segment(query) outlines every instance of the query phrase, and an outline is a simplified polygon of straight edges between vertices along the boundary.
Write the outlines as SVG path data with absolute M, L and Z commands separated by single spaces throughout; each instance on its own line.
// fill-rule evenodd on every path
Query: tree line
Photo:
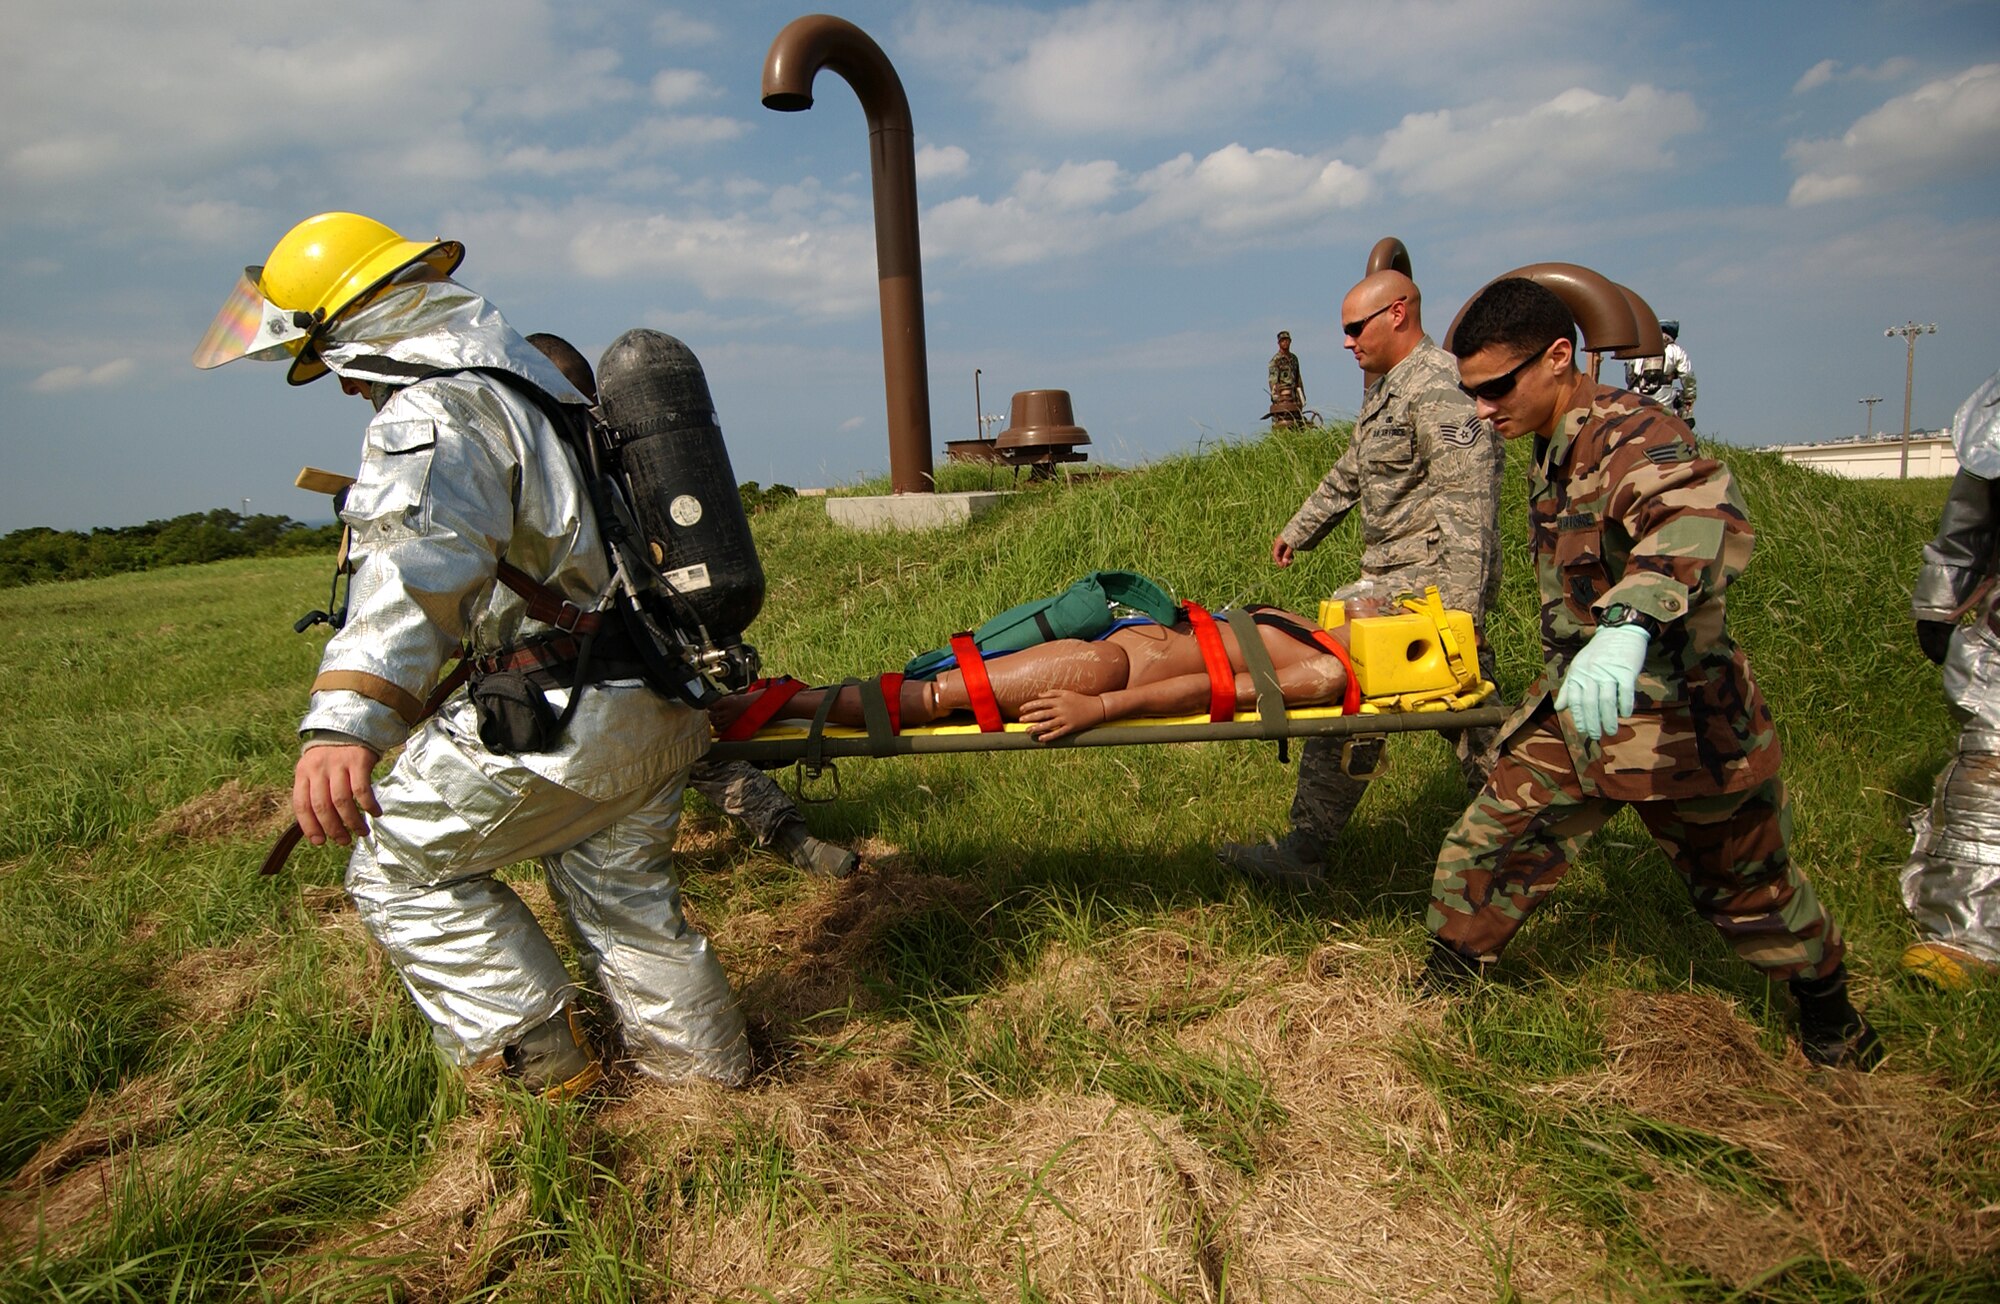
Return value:
M 339 540 L 340 524 L 309 525 L 284 515 L 262 514 L 247 516 L 225 508 L 132 526 L 93 528 L 87 532 L 35 527 L 0 535 L 0 589 L 41 582 L 80 579 L 242 557 L 283 556 L 335 551 Z M 796 497 L 796 490 L 779 483 L 766 488 L 751 480 L 738 487 L 746 511 L 752 515 Z
M 233 558 L 331 552 L 338 546 L 339 524 L 309 525 L 287 516 L 271 514 L 245 516 L 233 510 L 217 509 L 131 526 L 94 528 L 87 532 L 34 527 L 0 535 L 0 588 L 50 581 L 78 579 Z

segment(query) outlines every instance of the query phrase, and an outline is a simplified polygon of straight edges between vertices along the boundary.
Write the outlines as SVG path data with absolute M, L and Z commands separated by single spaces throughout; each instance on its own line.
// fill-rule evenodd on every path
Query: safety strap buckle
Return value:
M 794 792 L 797 800 L 806 804 L 826 804 L 840 800 L 841 784 L 837 765 L 835 760 L 824 758 L 810 765 L 804 758 L 794 763 Z M 828 783 L 823 795 L 815 795 L 807 791 L 807 785 L 819 783 L 824 778 Z
M 1387 772 L 1389 765 L 1386 745 L 1387 735 L 1375 734 L 1350 736 L 1342 740 L 1339 759 L 1341 771 L 1348 777 L 1360 780 L 1372 780 Z M 1377 749 L 1373 766 L 1365 770 L 1357 770 L 1354 765 L 1357 751 L 1371 745 Z

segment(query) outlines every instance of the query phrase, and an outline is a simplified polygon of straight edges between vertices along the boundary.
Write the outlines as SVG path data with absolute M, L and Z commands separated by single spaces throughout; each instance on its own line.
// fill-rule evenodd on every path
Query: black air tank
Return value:
M 642 537 L 638 545 L 668 577 L 688 608 L 718 645 L 737 641 L 761 609 L 766 583 L 701 364 L 683 341 L 662 332 L 635 328 L 618 337 L 603 354 L 597 368 L 600 409 L 619 441 L 633 507 Z

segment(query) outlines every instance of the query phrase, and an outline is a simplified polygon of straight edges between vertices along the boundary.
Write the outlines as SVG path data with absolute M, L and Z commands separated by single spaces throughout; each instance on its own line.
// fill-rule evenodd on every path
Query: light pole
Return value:
M 1867 396 L 1856 400 L 1865 406 L 1866 416 L 1864 439 L 1872 438 L 1872 420 L 1873 406 L 1883 400 L 1879 396 Z
M 1919 325 L 1909 320 L 1904 327 L 1894 327 L 1885 329 L 1885 337 L 1903 336 L 1907 343 L 1906 380 L 1901 459 L 1901 478 L 1907 478 L 1909 450 L 1911 409 L 1913 386 L 1915 338 L 1922 334 L 1936 334 L 1937 328 L 1935 323 Z

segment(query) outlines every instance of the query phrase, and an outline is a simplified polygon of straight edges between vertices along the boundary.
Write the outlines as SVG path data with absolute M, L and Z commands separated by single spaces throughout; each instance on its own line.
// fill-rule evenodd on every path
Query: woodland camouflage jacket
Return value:
M 1562 414 L 1552 435 L 1536 439 L 1530 479 L 1529 529 L 1541 605 L 1544 670 L 1504 733 L 1511 735 L 1552 695 L 1608 605 L 1622 603 L 1661 622 L 1638 681 L 1636 712 L 1600 743 L 1582 740 L 1566 714 L 1559 719 L 1586 793 L 1624 800 L 1695 797 L 1747 789 L 1776 774 L 1781 754 L 1773 722 L 1742 652 L 1726 631 L 1724 591 L 1748 563 L 1755 537 L 1730 473 L 1722 463 L 1699 452 L 1687 426 L 1657 405 L 1628 392 L 1587 382 L 1580 395 L 1589 403 Z

